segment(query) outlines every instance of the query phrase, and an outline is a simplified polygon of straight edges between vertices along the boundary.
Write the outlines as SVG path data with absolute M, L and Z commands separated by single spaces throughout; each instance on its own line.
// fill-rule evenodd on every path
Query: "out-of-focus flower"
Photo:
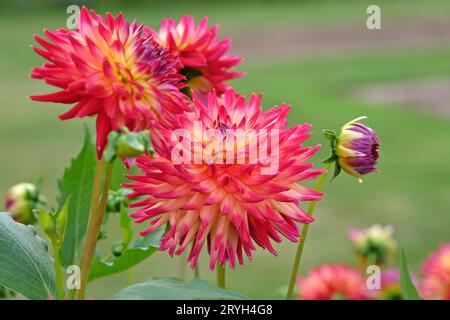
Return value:
M 12 218 L 17 222 L 24 224 L 33 224 L 36 220 L 36 219 L 33 213 L 33 209 L 39 209 L 44 207 L 46 203 L 45 197 L 41 194 L 39 190 L 34 184 L 28 183 L 20 183 L 13 186 L 7 191 L 6 196 L 5 205 L 5 209 L 12 214 Z
M 440 246 L 438 250 L 434 252 L 428 257 L 423 266 L 423 274 L 424 276 L 420 286 L 422 295 L 425 299 L 431 299 L 450 300 L 450 243 L 447 243 Z
M 310 270 L 307 276 L 298 280 L 298 290 L 300 299 L 309 300 L 365 300 L 370 298 L 365 279 L 359 270 L 345 265 L 337 264 L 330 265 L 324 265 Z
M 381 272 L 381 290 L 375 290 L 375 298 L 379 300 L 402 300 L 402 294 L 400 284 L 400 274 L 399 270 L 395 269 L 389 269 Z
M 366 229 L 351 229 L 348 233 L 348 237 L 355 249 L 358 258 L 361 264 L 364 266 L 368 263 L 374 263 L 382 266 L 386 261 L 388 256 L 391 256 L 395 254 L 397 247 L 397 242 L 393 237 L 394 231 L 394 227 L 390 225 L 384 227 L 380 225 L 374 225 Z
M 184 96 L 179 90 L 183 85 L 179 82 L 185 78 L 176 71 L 177 59 L 154 41 L 151 35 L 143 31 L 143 27 L 135 22 L 128 24 L 120 13 L 115 19 L 109 12 L 105 19 L 84 7 L 80 13 L 78 29 L 74 31 L 62 29 L 44 32 L 50 41 L 35 35 L 36 40 L 44 49 L 33 47 L 34 51 L 49 61 L 32 70 L 31 77 L 43 80 L 49 84 L 62 89 L 55 93 L 32 96 L 31 100 L 71 104 L 76 103 L 74 107 L 59 117 L 63 120 L 97 115 L 97 154 L 101 157 L 109 132 L 123 126 L 135 131 L 150 129 L 156 120 L 163 123 L 170 122 L 172 116 L 187 108 L 183 102 Z
M 218 26 L 208 27 L 208 21 L 206 17 L 202 19 L 200 23 L 196 25 L 193 17 L 189 16 L 183 16 L 177 25 L 172 19 L 163 19 L 159 32 L 148 28 L 148 30 L 158 43 L 180 58 L 179 71 L 187 77 L 189 88 L 197 93 L 198 95 L 207 93 L 215 89 L 218 94 L 223 93 L 227 87 L 223 81 L 243 76 L 243 72 L 234 72 L 228 71 L 241 62 L 243 58 L 232 55 L 225 55 L 231 48 L 231 39 L 227 38 L 217 41 Z
M 280 242 L 283 236 L 294 242 L 298 241 L 299 231 L 296 222 L 309 223 L 314 220 L 298 205 L 303 201 L 321 200 L 322 193 L 305 187 L 297 182 L 315 178 L 325 170 L 312 170 L 313 164 L 306 162 L 320 147 L 303 147 L 302 143 L 310 136 L 308 124 L 297 125 L 287 129 L 286 117 L 290 107 L 284 104 L 263 113 L 260 104 L 262 96 L 253 94 L 248 101 L 229 88 L 222 98 L 213 93 L 209 93 L 206 106 L 193 95 L 194 112 L 186 113 L 179 120 L 179 127 L 182 133 L 183 149 L 177 149 L 180 145 L 178 137 L 174 140 L 167 139 L 168 151 L 158 149 L 153 158 L 141 157 L 137 159 L 138 167 L 143 171 L 143 175 L 129 175 L 135 182 L 124 185 L 135 190 L 131 197 L 142 196 L 147 197 L 130 205 L 134 207 L 143 207 L 131 216 L 138 222 L 150 221 L 151 227 L 141 234 L 149 234 L 164 224 L 169 223 L 169 230 L 161 240 L 160 249 L 169 251 L 170 255 L 180 254 L 191 244 L 188 261 L 195 266 L 202 247 L 207 243 L 210 256 L 210 268 L 214 269 L 217 262 L 224 266 L 227 261 L 233 269 L 237 261 L 243 264 L 243 252 L 251 259 L 256 244 L 276 255 L 271 241 Z M 184 161 L 177 161 L 176 156 L 182 151 Z M 162 136 L 170 138 L 170 133 L 163 132 Z
M 349 174 L 360 179 L 367 174 L 376 171 L 376 164 L 379 156 L 378 152 L 379 144 L 379 140 L 376 133 L 370 128 L 358 122 L 358 121 L 367 118 L 365 117 L 360 117 L 349 122 L 343 126 L 338 136 L 337 141 L 336 150 L 337 160 L 340 167 Z

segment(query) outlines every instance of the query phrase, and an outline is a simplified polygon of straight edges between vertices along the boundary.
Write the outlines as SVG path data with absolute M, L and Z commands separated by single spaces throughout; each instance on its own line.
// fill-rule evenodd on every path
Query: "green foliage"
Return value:
M 232 300 L 243 300 L 248 298 L 238 293 L 222 289 L 209 284 L 203 280 L 195 279 L 190 282 L 184 282 L 175 278 L 163 278 L 155 277 L 145 282 L 131 286 L 121 290 L 120 292 L 113 296 L 113 299 L 120 300 L 198 300 L 202 299 L 217 300 L 225 299 Z
M 322 161 L 323 164 L 335 163 L 335 170 L 332 179 L 336 178 L 340 173 L 341 172 L 341 168 L 337 160 L 338 160 L 338 155 L 337 157 L 336 150 L 338 141 L 338 137 L 335 131 L 331 130 L 328 130 L 324 129 L 323 132 L 325 138 L 330 142 L 331 154 L 329 157 Z
M 400 257 L 401 257 L 400 279 L 400 283 L 402 294 L 404 300 L 419 300 L 421 299 L 416 288 L 415 287 L 412 281 L 410 276 L 409 269 L 405 253 L 403 249 L 401 249 Z
M 134 243 L 127 248 L 125 248 L 117 255 L 118 252 L 105 259 L 101 259 L 98 255 L 94 256 L 94 257 L 89 276 L 89 281 L 126 270 L 140 263 L 154 253 L 158 248 L 160 239 L 164 233 L 164 229 L 161 228 L 146 236 L 137 238 Z M 125 235 L 122 243 L 126 242 L 129 231 L 127 227 L 123 227 L 121 222 L 122 229 L 125 229 Z
M 65 233 L 65 238 L 61 248 L 61 261 L 64 266 L 74 264 L 77 251 L 82 241 L 86 231 L 89 215 L 91 196 L 96 163 L 96 152 L 87 127 L 85 130 L 85 137 L 83 146 L 80 152 L 71 162 L 70 166 L 65 169 L 63 177 L 58 182 L 60 193 L 58 201 L 61 208 L 69 196 L 71 196 L 71 204 L 68 213 L 68 221 Z
M 60 248 L 64 240 L 65 232 L 67 228 L 68 214 L 69 210 L 70 196 L 69 196 L 66 201 L 63 207 L 58 211 L 49 213 L 42 209 L 36 212 L 40 223 L 45 233 L 50 240 L 57 245 L 58 249 Z
M 151 145 L 149 131 L 147 130 L 142 131 L 138 132 L 130 132 L 128 128 L 124 127 L 117 130 L 110 132 L 108 136 L 108 141 L 106 149 L 104 155 L 105 161 L 112 161 L 116 157 L 120 157 L 124 158 L 135 157 L 143 154 L 147 152 L 153 155 L 153 150 Z
M 36 235 L 36 231 L 33 226 L 28 226 L 15 222 L 8 213 L 0 213 L 0 286 L 4 286 L 21 294 L 30 299 L 46 299 L 50 296 L 56 296 L 55 276 L 52 259 L 48 256 L 48 246 L 45 240 Z

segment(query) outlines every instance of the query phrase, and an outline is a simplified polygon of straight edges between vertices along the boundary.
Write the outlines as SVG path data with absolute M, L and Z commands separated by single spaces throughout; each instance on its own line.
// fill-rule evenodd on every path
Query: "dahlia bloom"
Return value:
M 244 60 L 240 57 L 226 54 L 231 48 L 231 39 L 225 38 L 219 41 L 217 39 L 218 25 L 208 28 L 208 20 L 205 16 L 197 26 L 192 16 L 183 16 L 177 25 L 172 19 L 163 19 L 159 31 L 157 31 L 147 28 L 148 32 L 154 36 L 155 41 L 175 55 L 179 57 L 180 63 L 178 67 L 181 73 L 187 77 L 189 88 L 198 94 L 205 94 L 215 89 L 219 94 L 223 93 L 228 86 L 223 81 L 244 76 L 243 72 L 231 72 L 229 70 Z
M 286 117 L 290 107 L 284 104 L 263 113 L 260 104 L 262 96 L 253 94 L 248 101 L 230 89 L 221 98 L 210 92 L 206 105 L 193 94 L 194 112 L 187 112 L 179 117 L 179 130 L 174 132 L 171 140 L 169 132 L 161 134 L 166 140 L 167 150 L 158 150 L 153 158 L 145 156 L 137 158 L 137 164 L 143 175 L 128 175 L 134 182 L 124 185 L 133 189 L 132 197 L 146 197 L 129 206 L 142 208 L 131 216 L 139 223 L 149 220 L 151 227 L 141 234 L 145 235 L 168 223 L 170 228 L 161 240 L 160 249 L 179 255 L 190 245 L 188 260 L 193 268 L 206 241 L 210 258 L 210 268 L 214 269 L 217 262 L 224 266 L 228 262 L 231 268 L 235 267 L 236 261 L 243 265 L 243 252 L 251 259 L 256 244 L 276 255 L 271 241 L 280 242 L 283 236 L 294 242 L 298 241 L 299 231 L 296 222 L 309 223 L 315 220 L 303 211 L 299 204 L 303 201 L 321 200 L 322 193 L 298 184 L 298 182 L 315 178 L 325 170 L 312 170 L 312 163 L 306 162 L 320 147 L 303 147 L 302 143 L 310 136 L 308 123 L 286 129 Z M 265 139 L 258 140 L 265 132 L 278 133 L 271 136 L 270 146 L 266 149 Z M 241 139 L 234 135 L 233 129 L 241 129 Z M 180 129 L 184 148 L 178 149 Z M 183 161 L 177 161 L 178 152 L 183 153 Z M 251 161 L 254 155 L 259 155 L 260 161 Z M 231 144 L 225 143 L 230 135 L 233 139 Z M 220 146 L 221 142 L 226 145 L 225 151 Z M 276 146 L 272 143 L 274 139 L 280 143 Z
M 358 258 L 362 265 L 366 265 L 369 259 L 369 263 L 384 264 L 386 261 L 388 256 L 391 256 L 395 254 L 397 247 L 397 243 L 393 236 L 395 230 L 393 226 L 389 225 L 384 227 L 380 225 L 374 225 L 367 229 L 350 229 L 348 233 L 348 239 L 354 247 Z M 374 261 L 370 260 L 374 258 Z
M 340 167 L 349 174 L 360 179 L 367 174 L 376 171 L 376 165 L 378 157 L 379 140 L 375 131 L 368 127 L 358 122 L 358 121 L 367 118 L 365 117 L 360 117 L 349 122 L 343 126 L 338 136 L 336 150 L 337 160 Z
M 305 300 L 364 300 L 369 299 L 369 292 L 368 292 L 365 279 L 359 270 L 345 265 L 337 264 L 330 265 L 324 265 L 310 270 L 307 276 L 298 280 L 298 286 L 299 298 Z
M 450 300 L 450 242 L 445 244 L 441 245 L 439 249 L 431 254 L 425 262 L 423 266 L 423 271 L 424 277 L 421 284 L 421 292 L 425 299 L 433 299 Z
M 5 207 L 6 211 L 10 212 L 13 219 L 17 222 L 28 225 L 28 224 L 32 224 L 37 220 L 33 214 L 33 210 L 41 208 L 45 205 L 46 201 L 45 197 L 41 194 L 38 188 L 34 185 L 30 183 L 20 183 L 13 186 L 7 191 L 5 199 Z
M 402 300 L 402 294 L 400 284 L 400 271 L 397 269 L 389 269 L 381 272 L 381 290 L 377 290 L 375 297 L 380 300 Z
M 44 32 L 50 41 L 35 35 L 36 40 L 44 49 L 33 47 L 34 51 L 49 61 L 41 67 L 33 68 L 31 78 L 43 79 L 46 83 L 63 89 L 55 93 L 32 96 L 31 100 L 70 104 L 77 103 L 70 110 L 59 116 L 63 120 L 97 115 L 97 152 L 100 159 L 107 140 L 108 133 L 122 126 L 126 126 L 133 131 L 149 128 L 155 120 L 165 123 L 171 120 L 169 115 L 179 113 L 186 108 L 183 102 L 184 95 L 178 90 L 183 85 L 179 83 L 184 77 L 176 72 L 177 59 L 165 49 L 161 48 L 143 28 L 135 22 L 128 24 L 120 13 L 115 19 L 109 12 L 105 19 L 84 7 L 80 13 L 78 29 L 74 31 L 62 29 Z

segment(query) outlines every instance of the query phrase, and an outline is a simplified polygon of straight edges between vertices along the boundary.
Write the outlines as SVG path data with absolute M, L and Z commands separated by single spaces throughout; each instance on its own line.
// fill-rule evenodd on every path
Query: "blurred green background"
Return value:
M 124 12 L 126 18 L 158 27 L 162 17 L 178 18 L 185 14 L 193 14 L 198 19 L 208 15 L 212 24 L 219 23 L 221 36 L 233 36 L 234 53 L 245 56 L 246 60 L 239 69 L 247 72 L 247 76 L 230 83 L 243 93 L 264 92 L 264 108 L 285 102 L 293 105 L 289 118 L 290 124 L 307 122 L 313 124 L 313 137 L 308 141 L 311 145 L 321 143 L 325 146 L 314 159 L 317 167 L 329 151 L 321 134 L 322 128 L 337 129 L 344 123 L 360 115 L 368 115 L 367 123 L 378 132 L 381 140 L 381 155 L 378 174 L 369 175 L 362 184 L 345 175 L 325 186 L 326 200 L 318 206 L 305 251 L 302 274 L 310 267 L 333 262 L 355 263 L 345 233 L 349 227 L 367 227 L 374 223 L 393 224 L 396 228 L 396 237 L 405 249 L 413 268 L 418 271 L 426 254 L 440 243 L 450 241 L 450 93 L 450 1 L 444 0 L 322 1 L 79 1 L 99 11 Z M 71 157 L 78 153 L 82 140 L 82 121 L 61 122 L 56 116 L 69 108 L 62 105 L 30 102 L 26 96 L 53 91 L 50 87 L 27 76 L 31 68 L 44 62 L 30 48 L 33 34 L 42 34 L 44 28 L 54 29 L 65 26 L 67 6 L 78 1 L 4 1 L 0 5 L 0 118 L 0 143 L 2 154 L 0 161 L 0 194 L 13 184 L 24 181 L 34 182 L 42 176 L 44 193 L 52 200 L 56 195 L 56 181 Z M 277 246 L 279 257 L 258 249 L 252 261 L 227 274 L 228 288 L 240 291 L 254 298 L 272 298 L 278 287 L 287 284 L 296 245 L 285 242 Z M 95 281 L 89 288 L 89 296 L 106 299 L 128 283 L 142 281 L 152 276 L 179 275 L 182 262 L 179 258 L 170 259 L 166 252 L 159 252 L 130 272 Z M 368 30 L 366 26 L 368 4 L 378 4 L 381 8 L 382 30 Z M 207 259 L 203 257 L 200 267 L 202 277 L 211 280 L 215 277 L 207 269 Z M 185 270 L 185 278 L 193 277 L 191 271 Z

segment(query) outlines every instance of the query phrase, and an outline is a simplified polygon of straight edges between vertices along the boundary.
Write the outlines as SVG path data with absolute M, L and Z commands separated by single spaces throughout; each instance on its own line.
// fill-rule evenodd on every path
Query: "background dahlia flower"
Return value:
M 192 16 L 183 16 L 177 25 L 173 19 L 163 19 L 159 31 L 157 31 L 147 28 L 148 32 L 152 34 L 157 42 L 162 46 L 169 49 L 169 51 L 180 58 L 179 71 L 187 77 L 189 88 L 199 95 L 208 93 L 214 89 L 220 94 L 224 92 L 227 87 L 224 81 L 243 76 L 243 72 L 232 72 L 228 70 L 243 61 L 243 58 L 233 55 L 225 55 L 231 48 L 231 38 L 225 38 L 219 41 L 217 39 L 218 25 L 208 28 L 208 21 L 205 16 L 197 26 Z
M 421 283 L 421 292 L 424 298 L 429 299 L 435 299 L 450 300 L 450 242 L 445 244 L 441 245 L 437 251 L 432 253 L 425 262 L 423 266 L 423 279 Z
M 36 40 L 44 49 L 33 47 L 34 51 L 49 61 L 32 70 L 31 77 L 43 80 L 49 84 L 62 89 L 55 93 L 32 96 L 31 100 L 75 104 L 70 110 L 59 116 L 63 120 L 97 115 L 97 151 L 100 159 L 109 131 L 125 126 L 134 131 L 148 128 L 155 120 L 166 122 L 170 120 L 170 115 L 178 113 L 185 107 L 182 100 L 184 96 L 179 90 L 183 76 L 178 74 L 175 67 L 177 63 L 175 57 L 159 46 L 148 33 L 143 31 L 143 27 L 135 22 L 128 24 L 120 13 L 115 19 L 109 12 L 105 19 L 84 7 L 80 13 L 79 25 L 76 31 L 61 29 L 53 31 L 44 30 L 50 42 L 36 35 Z
M 385 264 L 388 256 L 392 256 L 395 254 L 398 245 L 393 236 L 395 230 L 392 225 L 380 226 L 382 225 L 374 225 L 366 229 L 350 229 L 348 233 L 348 238 L 355 250 L 359 262 L 365 267 L 368 263 L 374 263 L 380 265 Z
M 207 104 L 203 104 L 194 94 L 193 101 L 195 112 L 187 112 L 179 117 L 179 127 L 187 134 L 182 138 L 186 146 L 193 146 L 192 150 L 185 149 L 186 155 L 193 156 L 188 162 L 175 163 L 171 156 L 179 140 L 166 140 L 170 152 L 163 150 L 152 158 L 144 156 L 137 159 L 137 164 L 144 174 L 128 176 L 135 182 L 125 185 L 135 190 L 131 197 L 146 197 L 130 206 L 143 207 L 131 216 L 139 223 L 149 220 L 151 227 L 141 234 L 149 234 L 168 222 L 169 230 L 161 240 L 160 249 L 169 251 L 170 255 L 181 254 L 190 245 L 188 260 L 195 266 L 202 247 L 207 243 L 210 259 L 210 268 L 214 269 L 217 262 L 224 266 L 227 261 L 233 269 L 237 261 L 243 264 L 243 252 L 251 259 L 256 244 L 276 255 L 271 241 L 280 242 L 283 236 L 295 243 L 298 239 L 299 231 L 296 222 L 309 223 L 314 220 L 298 205 L 303 201 L 320 200 L 322 194 L 297 183 L 315 178 L 325 171 L 312 169 L 313 164 L 306 162 L 320 147 L 303 147 L 302 143 L 310 136 L 308 124 L 296 125 L 288 129 L 286 117 L 290 107 L 284 104 L 263 113 L 260 104 L 262 96 L 253 94 L 248 101 L 229 88 L 222 98 L 213 93 L 208 94 Z M 279 148 L 267 153 L 267 157 L 279 158 L 278 171 L 261 174 L 269 166 L 268 162 L 249 163 L 252 155 L 263 153 L 263 146 L 252 144 L 263 130 L 279 132 Z M 227 139 L 223 136 L 209 136 L 206 129 L 225 134 L 239 127 L 248 139 L 239 139 L 223 153 L 217 148 L 210 154 L 211 142 L 221 142 Z M 240 165 L 236 161 L 241 155 L 246 159 Z M 226 154 L 233 163 L 222 161 Z M 191 139 L 204 138 L 200 143 Z M 203 159 L 194 158 L 203 154 Z M 171 136 L 163 133 L 164 138 Z M 204 128 L 200 132 L 198 126 Z
M 325 265 L 311 269 L 306 277 L 299 278 L 298 285 L 299 298 L 305 300 L 364 300 L 369 299 L 369 293 L 366 284 L 366 280 L 359 270 L 345 265 L 337 264 L 330 265 Z
M 375 298 L 379 300 L 402 300 L 403 298 L 401 290 L 400 281 L 400 271 L 397 269 L 388 269 L 381 272 L 381 290 L 375 290 Z M 413 277 L 413 282 L 416 282 L 415 277 Z

